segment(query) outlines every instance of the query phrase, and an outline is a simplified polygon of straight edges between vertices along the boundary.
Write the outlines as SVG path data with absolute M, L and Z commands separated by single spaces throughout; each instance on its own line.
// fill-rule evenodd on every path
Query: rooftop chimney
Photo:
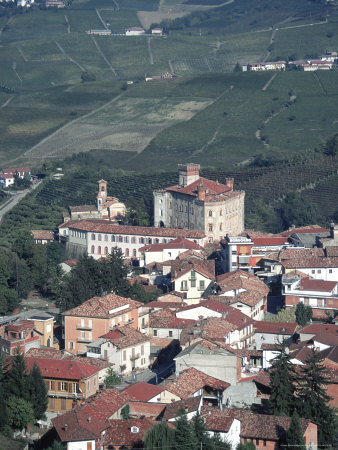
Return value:
M 226 186 L 230 188 L 232 189 L 230 190 L 233 190 L 234 182 L 234 178 L 227 178 L 225 179 L 226 181 Z
M 198 185 L 198 198 L 199 200 L 204 201 L 205 199 L 206 193 L 206 189 L 203 183 L 202 183 Z

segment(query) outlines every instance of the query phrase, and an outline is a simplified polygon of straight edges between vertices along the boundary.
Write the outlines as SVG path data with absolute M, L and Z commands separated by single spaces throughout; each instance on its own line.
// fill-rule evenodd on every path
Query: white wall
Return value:
M 87 450 L 88 448 L 87 444 L 91 442 L 92 450 L 95 450 L 95 440 L 86 440 L 88 441 L 69 442 L 67 444 L 67 450 Z

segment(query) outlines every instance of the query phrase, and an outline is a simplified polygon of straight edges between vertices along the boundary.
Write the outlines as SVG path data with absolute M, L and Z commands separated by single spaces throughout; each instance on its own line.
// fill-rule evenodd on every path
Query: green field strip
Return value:
M 101 9 L 100 14 L 104 21 L 109 22 L 108 28 L 114 33 L 125 33 L 128 28 L 133 27 L 142 27 L 138 19 L 136 10 L 119 9 L 118 11 L 109 10 Z M 114 39 L 114 36 L 110 36 L 109 39 Z M 101 26 L 102 29 L 102 23 Z
M 67 10 L 67 15 L 70 26 L 71 33 L 75 32 L 79 32 L 84 33 L 89 30 L 94 29 L 102 29 L 104 28 L 102 24 L 97 15 L 95 10 L 88 10 L 79 11 Z

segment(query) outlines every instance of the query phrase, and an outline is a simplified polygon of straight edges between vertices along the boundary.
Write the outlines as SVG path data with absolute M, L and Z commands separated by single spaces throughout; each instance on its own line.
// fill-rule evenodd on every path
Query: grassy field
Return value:
M 321 73 L 279 73 L 266 90 L 262 90 L 273 74 L 232 74 L 235 64 L 287 56 L 300 57 L 338 49 L 337 14 L 329 7 L 306 0 L 260 0 L 240 0 L 213 10 L 203 7 L 216 5 L 213 1 L 201 2 L 202 12 L 196 13 L 198 6 L 192 6 L 194 13 L 187 17 L 187 25 L 163 37 L 87 36 L 86 30 L 104 27 L 99 17 L 116 33 L 124 32 L 127 27 L 140 25 L 138 14 L 155 13 L 160 5 L 159 0 L 74 0 L 69 8 L 57 11 L 37 9 L 13 16 L 0 37 L 0 84 L 10 88 L 9 93 L 0 92 L 0 164 L 12 161 L 34 164 L 44 156 L 63 158 L 81 150 L 115 150 L 117 164 L 122 164 L 121 152 L 126 150 L 129 168 L 174 166 L 178 160 L 187 158 L 205 165 L 234 164 L 248 160 L 254 155 L 266 152 L 282 157 L 312 149 L 337 131 L 337 72 Z M 173 80 L 144 83 L 144 75 L 160 75 L 168 71 L 174 71 L 180 77 Z M 161 5 L 161 11 L 189 8 L 183 1 L 165 0 Z M 20 159 L 21 155 L 62 126 L 76 121 Z M 90 83 L 81 83 L 81 74 L 85 71 L 93 75 L 97 81 Z M 88 118 L 80 118 L 105 104 L 109 105 Z M 296 101 L 285 108 L 291 94 L 296 96 Z M 122 90 L 124 82 L 134 80 L 134 85 Z M 277 28 L 271 45 L 272 25 Z M 8 18 L 1 18 L 0 27 L 7 23 Z M 256 136 L 259 129 L 265 144 Z M 115 103 L 108 103 L 121 94 Z M 136 156 L 144 148 L 142 155 Z

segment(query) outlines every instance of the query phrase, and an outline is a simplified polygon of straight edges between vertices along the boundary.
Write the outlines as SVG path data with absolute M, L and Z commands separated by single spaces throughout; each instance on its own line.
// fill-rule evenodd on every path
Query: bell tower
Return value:
M 102 179 L 98 181 L 99 187 L 97 198 L 97 206 L 99 211 L 102 210 L 102 204 L 106 202 L 107 196 L 107 182 L 104 180 Z

